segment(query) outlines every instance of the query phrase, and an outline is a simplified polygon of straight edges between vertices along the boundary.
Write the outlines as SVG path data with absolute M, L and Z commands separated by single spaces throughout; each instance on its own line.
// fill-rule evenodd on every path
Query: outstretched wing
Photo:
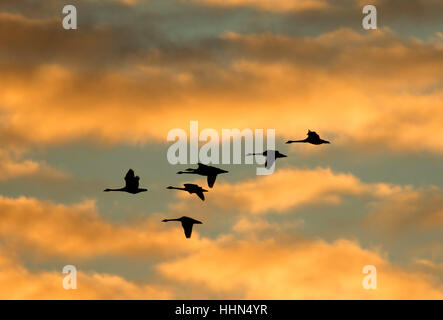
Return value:
M 184 230 L 186 238 L 190 238 L 192 233 L 193 224 L 191 223 L 186 223 L 182 222 L 182 226 Z
M 308 133 L 308 137 L 315 139 L 319 139 L 320 138 L 318 134 L 317 133 L 313 131 L 309 131 Z
M 136 176 L 133 181 L 132 184 L 132 186 L 136 189 L 140 188 L 139 187 L 139 180 L 140 180 L 139 176 Z
M 207 175 L 207 179 L 208 185 L 211 189 L 212 188 L 216 180 L 217 175 L 209 175 L 208 177 Z
M 205 200 L 205 197 L 203 191 L 197 191 L 196 193 L 199 198 L 203 201 Z
M 135 177 L 134 171 L 131 169 L 129 169 L 124 179 L 127 187 L 129 187 L 133 181 Z
M 135 174 L 133 170 L 131 169 L 129 169 L 125 177 L 125 180 L 130 179 L 135 177 Z
M 275 153 L 268 153 L 268 155 L 266 159 L 265 165 L 266 169 L 268 169 L 272 168 L 273 165 L 275 161 Z

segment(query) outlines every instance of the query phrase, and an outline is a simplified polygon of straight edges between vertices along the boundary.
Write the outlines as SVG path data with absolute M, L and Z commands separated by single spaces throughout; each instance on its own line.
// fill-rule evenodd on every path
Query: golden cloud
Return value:
M 195 2 L 210 5 L 222 7 L 252 7 L 264 10 L 279 12 L 285 12 L 290 11 L 297 12 L 313 10 L 321 10 L 329 8 L 329 4 L 328 1 L 322 0 L 192 0 Z
M 385 199 L 393 195 L 411 190 L 411 186 L 400 186 L 383 183 L 365 183 L 350 173 L 337 173 L 328 168 L 305 169 L 291 168 L 283 168 L 268 176 L 260 176 L 247 180 L 232 184 L 221 181 L 217 182 L 217 186 L 208 197 L 207 205 L 227 209 L 234 209 L 239 212 L 245 212 L 255 214 L 262 214 L 272 212 L 284 212 L 288 210 L 308 205 L 314 206 L 321 205 L 339 205 L 345 196 L 365 198 L 369 200 L 378 199 Z M 183 212 L 191 208 L 195 211 L 199 210 L 194 201 L 186 195 L 180 194 L 178 202 L 171 205 L 171 210 Z M 207 182 L 198 180 L 194 182 L 203 185 Z
M 0 210 L 2 214 L 0 218 L 0 238 L 6 239 L 12 250 L 23 251 L 45 257 L 57 256 L 66 257 L 74 257 L 85 259 L 101 256 L 147 257 L 151 256 L 162 257 L 179 254 L 194 250 L 204 245 L 206 240 L 199 238 L 198 230 L 194 230 L 192 239 L 185 239 L 182 230 L 161 223 L 161 214 L 153 215 L 151 219 L 144 219 L 127 225 L 110 222 L 102 219 L 96 209 L 94 201 L 87 201 L 71 206 L 61 205 L 30 198 L 22 197 L 13 199 L 0 196 Z
M 364 193 L 364 187 L 357 178 L 350 174 L 335 174 L 329 169 L 319 169 L 313 170 L 282 169 L 271 175 L 263 177 L 258 177 L 246 182 L 241 182 L 235 185 L 219 184 L 216 191 L 214 192 L 215 202 L 217 198 L 222 206 L 226 199 L 233 198 L 235 203 L 252 213 L 262 213 L 272 211 L 280 212 L 298 206 L 305 204 L 336 204 L 340 202 L 342 195 L 358 195 Z
M 35 299 L 39 300 L 50 299 L 173 299 L 173 295 L 168 289 L 154 285 L 133 283 L 113 274 L 87 273 L 78 270 L 77 275 L 77 289 L 73 290 L 65 290 L 62 285 L 63 279 L 66 275 L 62 273 L 62 268 L 59 272 L 51 271 L 47 271 L 31 272 L 14 259 L 3 254 L 0 257 L 0 299 Z
M 14 178 L 26 176 L 40 176 L 55 179 L 66 179 L 67 175 L 54 169 L 43 163 L 38 162 L 30 160 L 23 160 L 19 158 L 21 157 L 10 152 L 0 149 L 0 181 L 9 179 Z
M 411 189 L 401 192 L 393 194 L 382 200 L 372 204 L 372 211 L 366 220 L 367 224 L 379 230 L 388 231 L 391 233 L 424 231 L 441 230 L 443 226 L 443 191 L 437 187 L 430 187 L 428 188 L 422 188 L 415 190 Z
M 291 137 L 304 136 L 308 128 L 317 130 L 324 135 L 334 137 L 334 144 L 363 150 L 389 148 L 396 151 L 414 151 L 425 150 L 440 153 L 443 149 L 443 133 L 438 119 L 442 118 L 440 77 L 443 67 L 440 59 L 443 49 L 442 44 L 400 39 L 388 30 L 362 34 L 346 29 L 342 29 L 315 37 L 293 37 L 269 34 L 247 35 L 228 33 L 215 40 L 213 46 L 160 48 L 137 53 L 137 58 L 120 57 L 125 63 L 123 69 L 109 69 L 107 65 L 118 57 L 103 57 L 104 65 L 78 67 L 82 60 L 69 54 L 69 42 L 65 39 L 63 47 L 73 64 L 63 65 L 59 62 L 32 65 L 31 71 L 24 72 L 11 67 L 1 76 L 6 80 L 0 91 L 0 108 L 5 123 L 0 131 L 0 139 L 8 145 L 37 143 L 41 145 L 62 143 L 80 139 L 95 139 L 104 143 L 143 142 L 153 139 L 163 141 L 172 128 L 189 128 L 189 120 L 199 120 L 201 128 L 213 128 L 220 131 L 224 128 L 276 128 L 278 136 Z M 100 47 L 112 49 L 106 30 L 100 42 L 93 45 L 91 35 L 82 54 L 95 56 Z M 226 52 L 227 63 L 218 60 L 216 51 Z M 22 42 L 33 41 L 20 34 Z M 72 40 L 81 43 L 81 37 Z
M 442 299 L 443 289 L 436 279 L 419 272 L 410 272 L 391 265 L 379 252 L 361 249 L 356 243 L 345 240 L 338 240 L 333 243 L 327 243 L 323 241 L 300 241 L 293 243 L 281 243 L 272 239 L 257 241 L 250 239 L 246 241 L 223 241 L 213 244 L 210 248 L 173 261 L 160 264 L 158 268 L 162 274 L 172 280 L 217 292 L 222 298 L 235 297 L 247 299 Z M 365 290 L 361 284 L 365 275 L 361 271 L 365 265 L 374 265 L 377 270 L 377 290 Z

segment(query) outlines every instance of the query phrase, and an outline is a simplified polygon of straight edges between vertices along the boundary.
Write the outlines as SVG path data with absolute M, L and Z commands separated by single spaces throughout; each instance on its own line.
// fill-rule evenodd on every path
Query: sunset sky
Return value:
M 1 0 L 0 9 L 0 299 L 443 299 L 443 0 L 44 0 Z M 195 165 L 169 165 L 166 156 L 170 143 L 166 140 L 169 130 L 180 127 L 188 132 L 190 121 L 198 121 L 200 129 L 275 129 L 277 149 L 289 157 L 278 161 L 274 175 L 256 176 L 256 165 L 217 165 L 230 173 L 219 176 L 203 203 L 194 195 L 169 190 L 165 187 L 190 182 L 207 187 L 205 177 L 176 175 L 180 171 Z M 136 195 L 102 192 L 106 187 L 123 187 L 123 177 L 130 167 L 141 177 L 140 184 L 150 191 Z M 186 239 L 179 223 L 161 223 L 162 219 L 190 216 L 204 223 L 195 227 L 191 239 Z M 367 3 L 378 6 L 378 30 L 362 29 L 362 9 Z M 284 144 L 289 139 L 304 139 L 308 129 L 317 131 L 331 145 Z M 69 4 L 77 6 L 78 30 L 64 30 L 62 8 Z M 64 265 L 75 265 L 78 271 L 77 290 L 65 290 L 62 285 Z M 364 265 L 377 267 L 377 290 L 365 290 L 362 286 Z

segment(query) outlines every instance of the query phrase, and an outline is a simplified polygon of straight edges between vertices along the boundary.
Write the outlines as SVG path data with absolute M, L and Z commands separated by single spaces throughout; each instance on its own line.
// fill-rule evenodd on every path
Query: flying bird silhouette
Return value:
M 125 179 L 125 187 L 118 189 L 110 189 L 108 188 L 103 191 L 105 192 L 116 191 L 127 192 L 132 194 L 136 194 L 138 193 L 147 191 L 147 189 L 145 189 L 139 188 L 139 182 L 140 178 L 137 176 L 135 176 L 133 169 L 129 169 L 124 179 Z
M 251 153 L 247 154 L 247 156 L 256 155 L 261 155 L 266 157 L 266 160 L 265 165 L 266 169 L 270 169 L 274 163 L 276 159 L 280 158 L 284 158 L 287 157 L 286 155 L 282 154 L 278 151 L 272 150 L 267 150 L 262 153 Z
M 296 143 L 308 143 L 316 145 L 325 144 L 330 144 L 330 142 L 325 140 L 322 140 L 318 134 L 316 132 L 308 130 L 308 134 L 307 132 L 308 137 L 306 139 L 302 140 L 296 140 L 294 141 L 290 140 L 286 142 L 287 144 Z
M 228 173 L 229 172 L 215 167 L 206 165 L 199 163 L 198 162 L 198 167 L 197 169 L 189 168 L 184 171 L 180 171 L 176 173 L 179 174 L 197 174 L 203 176 L 207 176 L 207 182 L 209 187 L 212 188 L 216 180 L 218 174 Z
M 205 199 L 204 192 L 208 192 L 208 190 L 206 190 L 196 184 L 194 184 L 186 183 L 185 185 L 184 183 L 184 188 L 175 187 L 171 186 L 167 187 L 167 189 L 172 189 L 186 191 L 190 194 L 196 194 L 203 202 Z
M 184 230 L 186 238 L 190 238 L 192 233 L 192 229 L 194 224 L 201 224 L 203 223 L 199 221 L 189 217 L 183 216 L 183 217 L 175 219 L 165 219 L 161 221 L 163 222 L 176 221 L 180 221 Z

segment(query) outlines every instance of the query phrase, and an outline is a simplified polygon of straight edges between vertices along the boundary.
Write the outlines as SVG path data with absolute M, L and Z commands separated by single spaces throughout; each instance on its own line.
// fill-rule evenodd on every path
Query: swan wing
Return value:
M 139 181 L 140 179 L 137 175 L 132 182 L 131 185 L 136 189 L 140 188 L 139 187 Z
M 125 179 L 126 186 L 128 186 L 129 187 L 133 181 L 135 177 L 134 171 L 131 169 L 129 169 L 125 176 L 124 181 Z
M 266 169 L 268 169 L 272 168 L 273 165 L 275 161 L 275 154 L 270 154 L 272 155 L 268 155 L 267 158 L 265 165 Z
M 207 179 L 208 185 L 211 189 L 212 188 L 216 180 L 217 175 L 209 175 L 208 177 L 207 175 Z
M 314 131 L 310 131 L 312 132 L 309 132 L 308 136 L 311 138 L 316 139 L 320 139 L 319 135 L 315 132 Z
M 125 180 L 132 179 L 135 177 L 135 174 L 133 170 L 131 169 L 129 169 L 125 176 L 124 180 L 125 178 Z
M 205 197 L 203 191 L 197 191 L 196 193 L 199 198 L 203 201 L 205 200 Z
M 184 230 L 186 238 L 190 238 L 192 233 L 193 224 L 191 223 L 186 223 L 182 222 L 182 226 Z

